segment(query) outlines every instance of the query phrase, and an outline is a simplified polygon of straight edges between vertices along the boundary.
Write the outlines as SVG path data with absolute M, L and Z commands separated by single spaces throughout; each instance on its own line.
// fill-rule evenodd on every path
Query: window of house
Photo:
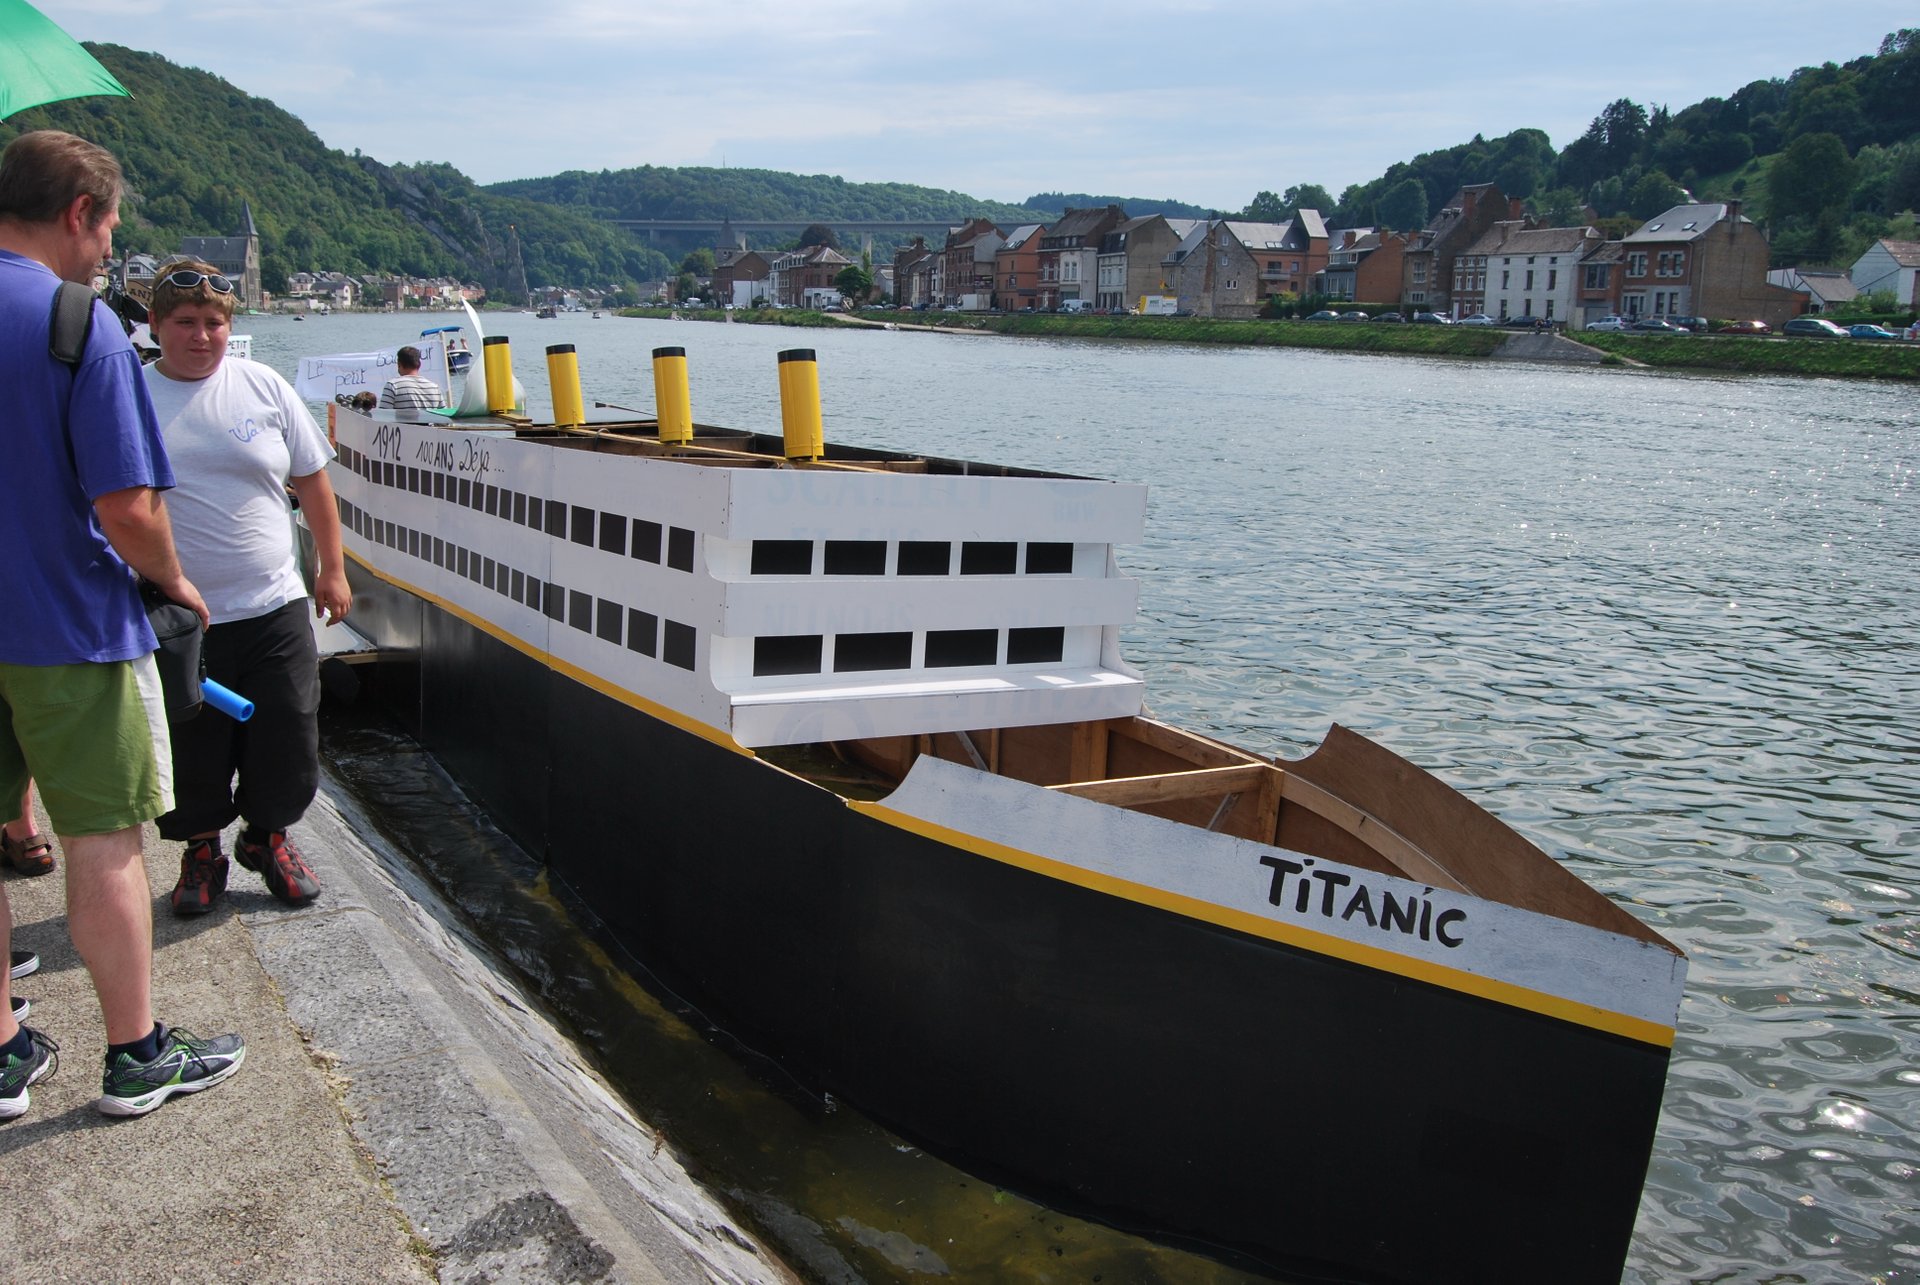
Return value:
M 1636 277 L 1643 277 L 1647 275 L 1648 255 L 1644 252 L 1635 252 L 1628 255 L 1627 268 L 1629 276 Z
M 1534 287 L 1534 272 L 1530 269 L 1525 272 L 1525 277 L 1524 288 L 1530 290 Z
M 1412 278 L 1415 284 L 1424 284 L 1427 279 L 1427 264 L 1423 261 L 1414 263 Z
M 1547 287 L 1550 291 L 1557 288 L 1557 269 L 1550 268 L 1548 274 Z
M 1504 269 L 1501 275 L 1501 289 L 1506 290 L 1510 284 L 1510 272 Z

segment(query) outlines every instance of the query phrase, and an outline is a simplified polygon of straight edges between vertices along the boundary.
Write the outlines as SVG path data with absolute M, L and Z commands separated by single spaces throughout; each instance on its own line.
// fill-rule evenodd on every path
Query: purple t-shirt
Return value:
M 102 495 L 136 486 L 167 488 L 174 482 L 139 362 L 117 318 L 97 300 L 88 342 L 78 367 L 70 368 L 49 353 L 49 315 L 59 278 L 40 263 L 0 249 L 0 426 L 0 475 L 6 491 L 0 507 L 0 662 L 34 665 L 121 661 L 151 652 L 156 646 L 131 570 L 110 547 L 95 518 L 92 502 Z

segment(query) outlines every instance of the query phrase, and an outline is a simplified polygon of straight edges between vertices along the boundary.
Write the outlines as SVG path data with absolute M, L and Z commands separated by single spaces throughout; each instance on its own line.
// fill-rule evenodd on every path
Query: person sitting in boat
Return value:
M 396 419 L 406 422 L 428 422 L 426 411 L 443 406 L 442 390 L 433 381 L 420 375 L 421 355 L 418 349 L 410 345 L 399 348 L 396 355 L 400 375 L 386 382 L 379 397 L 379 408 L 396 411 Z
M 256 709 L 245 724 L 210 710 L 171 726 L 176 806 L 156 822 L 161 836 L 187 843 L 171 905 L 176 915 L 204 914 L 225 891 L 228 862 L 221 850 L 222 831 L 237 818 L 244 821 L 236 854 L 245 867 L 260 872 L 274 898 L 294 906 L 312 901 L 320 885 L 286 835 L 315 797 L 318 781 L 318 663 L 306 596 L 290 535 L 288 486 L 298 498 L 315 548 L 313 611 L 335 624 L 351 609 L 339 516 L 326 469 L 333 450 L 290 384 L 264 363 L 226 356 L 235 286 L 208 263 L 190 260 L 171 265 L 155 280 L 151 323 L 162 357 L 144 371 L 178 483 L 167 499 L 180 560 L 205 597 L 212 621 L 202 640 L 207 676 L 244 696 Z

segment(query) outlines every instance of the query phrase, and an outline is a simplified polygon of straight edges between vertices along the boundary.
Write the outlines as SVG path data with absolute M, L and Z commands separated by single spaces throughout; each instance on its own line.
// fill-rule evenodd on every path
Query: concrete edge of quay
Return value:
M 159 1019 L 203 1035 L 238 1032 L 249 1041 L 246 1065 L 208 1093 L 177 1097 L 146 1118 L 113 1121 L 94 1111 L 105 1038 L 91 984 L 67 936 L 63 869 L 33 880 L 6 873 L 15 947 L 40 953 L 40 972 L 12 984 L 34 1007 L 28 1023 L 61 1043 L 61 1069 L 31 1089 L 31 1110 L 0 1128 L 0 1166 L 9 1199 L 0 1202 L 0 1241 L 13 1247 L 20 1280 L 105 1282 L 180 1275 L 204 1280 L 786 1282 L 795 1276 L 682 1167 L 665 1141 L 632 1113 L 506 967 L 472 936 L 457 913 L 397 854 L 331 778 L 293 837 L 324 886 L 315 904 L 292 910 L 271 900 L 257 876 L 233 862 L 226 899 L 204 918 L 176 919 L 166 905 L 181 847 L 148 833 L 145 854 L 155 907 L 154 1002 Z

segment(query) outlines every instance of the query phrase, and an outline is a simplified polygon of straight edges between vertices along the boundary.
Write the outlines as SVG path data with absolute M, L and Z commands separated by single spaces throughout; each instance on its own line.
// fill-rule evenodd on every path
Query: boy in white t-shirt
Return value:
M 336 501 L 325 471 L 333 449 L 289 384 L 265 364 L 225 356 L 235 302 L 232 283 L 205 262 L 169 264 L 156 280 L 150 312 L 152 331 L 163 355 L 145 373 L 178 485 L 166 498 L 181 564 L 201 590 L 212 622 L 202 642 L 208 676 L 252 701 L 256 713 L 244 724 L 209 709 L 171 728 L 177 806 L 157 820 L 162 837 L 186 840 L 180 880 L 170 899 L 176 915 L 205 913 L 225 891 L 228 861 L 221 851 L 221 832 L 236 818 L 245 821 L 236 854 L 243 865 L 261 873 L 271 894 L 286 904 L 303 905 L 318 895 L 319 884 L 285 833 L 304 813 L 318 789 L 317 652 L 306 616 L 307 593 L 294 556 L 287 487 L 297 496 L 315 547 L 314 611 L 331 625 L 346 616 L 351 606 Z

